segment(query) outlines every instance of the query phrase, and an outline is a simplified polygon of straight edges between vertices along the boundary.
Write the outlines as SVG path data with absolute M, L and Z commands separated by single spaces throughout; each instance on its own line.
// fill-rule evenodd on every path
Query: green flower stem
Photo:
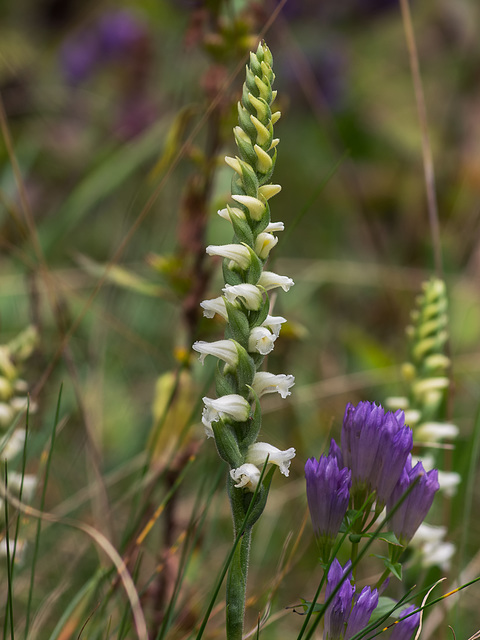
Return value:
M 245 530 L 239 543 L 236 548 L 229 570 L 227 579 L 226 598 L 226 631 L 228 640 L 241 640 L 243 635 L 244 619 L 248 566 L 251 538 L 252 527 Z

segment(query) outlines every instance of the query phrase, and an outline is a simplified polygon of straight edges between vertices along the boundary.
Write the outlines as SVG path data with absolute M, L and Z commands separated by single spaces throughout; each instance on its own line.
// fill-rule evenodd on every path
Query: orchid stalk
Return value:
M 411 313 L 411 323 L 406 330 L 409 347 L 409 358 L 402 368 L 403 377 L 406 384 L 406 396 L 387 398 L 387 405 L 391 408 L 405 410 L 405 420 L 412 429 L 415 442 L 420 445 L 427 454 L 422 456 L 423 465 L 427 469 L 440 466 L 439 453 L 445 440 L 454 440 L 458 434 L 458 427 L 445 420 L 445 412 L 450 381 L 449 377 L 450 361 L 445 352 L 448 338 L 448 303 L 445 284 L 443 280 L 433 277 L 422 285 L 422 294 L 417 297 L 415 309 Z M 444 541 L 446 528 L 433 528 L 428 525 L 424 525 L 423 537 L 413 539 L 413 544 L 419 548 L 421 564 L 425 566 L 436 564 L 447 566 L 454 552 L 454 544 Z M 446 496 L 454 495 L 460 481 L 459 473 L 438 469 L 438 481 L 441 489 Z M 438 531 L 442 531 L 442 536 L 438 537 Z M 437 562 L 432 562 L 432 558 L 437 558 Z
M 288 477 L 290 463 L 295 454 L 293 447 L 283 451 L 268 443 L 257 441 L 261 426 L 260 396 L 277 391 L 285 399 L 294 383 L 293 376 L 260 371 L 265 355 L 272 351 L 285 318 L 270 315 L 269 291 L 278 287 L 286 291 L 294 284 L 291 278 L 264 270 L 265 263 L 277 242 L 276 232 L 283 230 L 283 223 L 271 223 L 268 201 L 280 191 L 280 186 L 269 183 L 276 163 L 278 139 L 273 138 L 273 126 L 280 116 L 280 112 L 272 112 L 271 108 L 277 94 L 273 89 L 272 53 L 264 43 L 260 43 L 255 53 L 251 53 L 241 99 L 238 105 L 238 125 L 233 129 L 239 155 L 225 158 L 226 162 L 235 172 L 232 181 L 232 204 L 219 211 L 219 215 L 232 225 L 234 234 L 232 243 L 221 246 L 212 244 L 205 249 L 209 255 L 223 258 L 224 287 L 222 296 L 201 302 L 205 317 L 212 318 L 216 313 L 227 321 L 224 338 L 212 343 L 197 341 L 192 348 L 199 352 L 201 361 L 209 354 L 220 360 L 216 375 L 216 399 L 204 397 L 203 423 L 208 437 L 213 437 L 220 457 L 229 464 L 228 489 L 233 519 L 234 537 L 244 530 L 236 548 L 227 579 L 226 606 L 227 640 L 242 640 L 248 565 L 252 526 L 263 512 L 274 470 L 277 466 Z M 270 465 L 260 481 L 265 463 Z

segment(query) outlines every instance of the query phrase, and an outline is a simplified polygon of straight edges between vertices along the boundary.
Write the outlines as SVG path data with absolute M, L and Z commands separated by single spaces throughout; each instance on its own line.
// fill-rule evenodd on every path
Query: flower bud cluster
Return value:
M 454 425 L 441 421 L 440 417 L 450 382 L 448 375 L 450 360 L 445 354 L 445 346 L 448 339 L 448 304 L 445 284 L 441 279 L 433 278 L 423 284 L 423 294 L 418 297 L 416 307 L 411 314 L 412 324 L 405 329 L 409 343 L 410 358 L 402 367 L 403 376 L 407 386 L 406 396 L 388 398 L 387 402 L 388 408 L 404 410 L 406 420 L 414 431 L 415 440 L 427 443 L 434 443 L 456 437 L 459 429 Z
M 406 329 L 409 345 L 409 361 L 402 366 L 407 392 L 405 396 L 388 398 L 386 402 L 389 408 L 403 409 L 407 420 L 412 428 L 415 441 L 429 451 L 428 455 L 422 456 L 424 467 L 428 469 L 439 465 L 438 453 L 442 443 L 456 438 L 458 434 L 458 426 L 444 420 L 444 414 L 449 384 L 449 376 L 450 360 L 445 353 L 445 346 L 448 339 L 448 304 L 444 280 L 433 278 L 422 284 L 423 293 L 417 297 L 416 307 L 411 314 L 412 324 Z M 421 560 L 422 564 L 429 564 L 432 557 L 437 557 L 443 566 L 451 558 L 453 547 L 452 543 L 435 541 L 435 554 L 430 543 L 419 547 L 430 555 Z M 454 496 L 460 481 L 460 475 L 454 472 L 438 470 L 438 479 L 442 492 L 447 496 Z
M 0 452 L 1 464 L 15 460 L 24 449 L 26 434 L 26 430 L 18 425 L 19 419 L 27 410 L 31 413 L 36 409 L 35 404 L 28 401 L 28 383 L 20 377 L 22 363 L 29 357 L 35 345 L 37 338 L 36 331 L 30 326 L 9 343 L 0 345 Z M 21 496 L 24 502 L 31 501 L 37 485 L 36 476 L 28 474 L 23 475 L 11 469 L 9 464 L 8 473 L 8 487 L 10 492 L 17 497 Z M 0 521 L 4 514 L 3 504 L 0 504 Z
M 271 52 L 262 42 L 255 53 L 251 53 L 241 100 L 238 104 L 238 125 L 233 129 L 239 155 L 225 158 L 226 162 L 235 172 L 232 181 L 232 204 L 219 211 L 219 215 L 232 225 L 234 236 L 231 244 L 207 246 L 208 255 L 222 257 L 225 286 L 221 296 L 201 302 L 205 317 L 211 318 L 216 314 L 227 321 L 224 339 L 213 342 L 197 341 L 193 346 L 203 362 L 207 355 L 213 355 L 223 363 L 217 368 L 216 381 L 217 399 L 205 397 L 202 420 L 207 437 L 214 437 L 219 454 L 231 467 L 230 476 L 234 488 L 255 492 L 265 460 L 277 466 L 284 475 L 288 475 L 290 463 L 295 454 L 293 447 L 284 452 L 267 443 L 257 442 L 261 421 L 259 398 L 264 394 L 277 392 L 285 399 L 294 383 L 293 376 L 259 371 L 264 358 L 272 351 L 285 317 L 270 315 L 269 291 L 278 287 L 286 291 L 294 284 L 291 278 L 264 270 L 265 264 L 278 239 L 275 233 L 284 230 L 283 222 L 271 222 L 269 200 L 280 191 L 281 187 L 270 183 L 276 160 L 278 139 L 273 138 L 273 126 L 280 116 L 280 112 L 271 112 L 276 93 L 272 88 L 274 78 Z

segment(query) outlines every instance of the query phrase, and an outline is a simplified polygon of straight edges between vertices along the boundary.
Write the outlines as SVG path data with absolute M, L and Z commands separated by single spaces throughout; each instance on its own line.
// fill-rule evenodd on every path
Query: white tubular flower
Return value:
M 239 267 L 243 270 L 247 270 L 251 263 L 251 258 L 249 249 L 245 245 L 239 244 L 228 244 L 224 245 L 209 245 L 206 249 L 206 253 L 212 256 L 220 256 L 231 260 L 238 264 Z
M 264 287 L 267 291 L 275 288 L 280 287 L 286 292 L 294 285 L 294 281 L 290 278 L 286 276 L 279 275 L 275 273 L 267 271 L 263 271 L 257 284 L 260 286 Z
M 11 559 L 15 551 L 15 563 L 21 564 L 24 559 L 26 547 L 26 542 L 22 540 L 16 539 L 18 540 L 9 540 L 8 553 Z M 7 557 L 7 545 L 6 538 L 3 538 L 0 542 L 0 557 Z
M 225 158 L 225 163 L 235 171 L 239 176 L 243 176 L 241 166 L 239 161 L 238 158 L 235 158 L 227 156 Z
M 261 219 L 266 209 L 266 205 L 262 201 L 257 198 L 251 196 L 243 195 L 232 195 L 232 199 L 246 207 L 248 210 L 252 219 L 258 221 Z
M 447 532 L 447 528 L 444 526 L 436 526 L 430 525 L 424 522 L 420 526 L 417 530 L 413 537 L 411 541 L 412 546 L 420 546 L 426 543 L 438 543 L 442 541 L 445 536 Z
M 19 453 L 23 450 L 25 442 L 26 434 L 25 429 L 15 429 L 2 451 L 1 456 L 2 460 L 9 460 L 15 457 Z
M 461 478 L 459 474 L 455 472 L 449 472 L 438 470 L 438 481 L 440 485 L 440 490 L 444 492 L 447 497 L 452 497 L 456 494 L 457 488 L 461 481 Z
M 266 184 L 268 185 L 263 185 L 258 188 L 258 192 L 259 196 L 267 200 L 276 195 L 281 191 L 281 185 L 275 184 Z
M 237 422 L 245 422 L 249 415 L 251 406 L 248 401 L 238 394 L 229 394 L 216 399 L 212 399 L 207 397 L 203 397 L 203 401 L 205 405 L 202 415 L 202 422 L 206 428 L 211 428 L 212 423 L 217 421 L 221 418 L 227 417 Z
M 25 502 L 30 502 L 35 492 L 38 482 L 37 477 L 32 474 L 25 474 L 23 477 L 23 481 L 22 500 Z M 10 489 L 18 495 L 22 486 L 22 474 L 12 471 L 8 473 L 8 484 Z
M 416 423 L 420 420 L 421 416 L 421 412 L 415 409 L 408 409 L 404 411 L 404 416 L 405 424 L 412 426 L 416 425 Z
M 229 207 L 227 204 L 227 207 L 219 210 L 217 212 L 218 215 L 229 222 L 232 222 L 232 218 L 238 218 L 242 220 L 246 220 L 245 214 L 242 210 L 236 207 Z
M 450 542 L 443 542 L 441 543 L 426 543 L 422 548 L 422 554 L 421 563 L 423 567 L 427 568 L 433 566 L 439 566 L 444 571 L 449 571 L 451 564 L 451 560 L 456 551 L 456 548 L 454 544 Z
M 459 430 L 457 426 L 449 423 L 435 422 L 426 422 L 419 425 L 415 430 L 415 437 L 424 441 L 433 441 L 435 442 L 446 438 L 449 439 L 453 439 L 458 436 Z
M 236 302 L 237 298 L 241 298 L 245 306 L 250 310 L 258 310 L 263 302 L 263 295 L 259 288 L 255 285 L 244 283 L 246 284 L 230 285 L 226 285 L 222 290 L 229 302 L 234 303 Z
M 248 350 L 251 352 L 257 352 L 263 355 L 266 355 L 272 351 L 274 347 L 274 343 L 277 337 L 277 336 L 265 327 L 259 327 L 261 326 L 252 328 L 250 333 L 248 345 Z
M 258 235 L 255 244 L 255 251 L 258 256 L 262 259 L 266 259 L 268 257 L 271 250 L 278 242 L 278 238 L 269 233 L 262 232 Z
M 14 417 L 15 413 L 9 404 L 2 402 L 0 404 L 0 428 L 7 428 L 11 423 Z
M 261 326 L 269 328 L 274 334 L 278 337 L 280 333 L 281 325 L 287 321 L 287 319 L 281 316 L 275 316 L 267 315 L 267 317 Z
M 392 396 L 387 398 L 385 402 L 385 406 L 388 410 L 392 410 L 394 411 L 398 409 L 407 410 L 409 406 L 409 401 L 407 397 L 403 396 Z
M 249 446 L 246 458 L 246 462 L 250 463 L 262 468 L 268 456 L 268 462 L 277 465 L 281 473 L 288 478 L 291 461 L 295 456 L 295 448 L 290 448 L 284 451 L 283 451 L 270 444 L 262 442 L 258 442 L 250 446 Z
M 412 539 L 411 542 L 412 547 L 416 548 L 420 551 L 421 555 L 420 561 L 423 567 L 438 566 L 447 571 L 450 565 L 450 561 L 455 552 L 455 545 L 449 542 L 443 540 L 448 528 L 441 526 L 434 526 L 422 523 Z
M 284 231 L 285 227 L 284 223 L 280 221 L 276 222 L 273 222 L 269 223 L 265 229 L 265 232 L 270 233 L 275 232 Z
M 214 317 L 215 313 L 219 315 L 225 319 L 228 319 L 228 315 L 226 310 L 224 298 L 220 295 L 219 297 L 202 301 L 200 304 L 203 310 L 204 317 L 210 318 Z
M 237 468 L 230 470 L 230 477 L 238 484 L 234 484 L 235 488 L 245 488 L 252 492 L 254 492 L 258 484 L 261 474 L 260 470 L 254 465 L 249 463 L 246 463 Z
M 236 367 L 238 363 L 238 353 L 236 345 L 232 340 L 221 340 L 210 343 L 205 341 L 197 341 L 193 344 L 192 348 L 200 353 L 200 361 L 203 365 L 206 355 L 212 355 L 222 360 L 232 367 Z
M 289 389 L 295 384 L 295 379 L 293 375 L 278 374 L 278 375 L 266 372 L 257 372 L 252 383 L 252 387 L 259 398 L 265 394 L 278 392 L 284 399 L 291 394 Z
M 257 157 L 257 167 L 259 172 L 263 173 L 267 173 L 271 168 L 273 163 L 272 158 L 269 154 L 262 149 L 258 144 L 254 144 L 254 151 Z M 278 144 L 279 138 L 272 141 L 270 149 Z

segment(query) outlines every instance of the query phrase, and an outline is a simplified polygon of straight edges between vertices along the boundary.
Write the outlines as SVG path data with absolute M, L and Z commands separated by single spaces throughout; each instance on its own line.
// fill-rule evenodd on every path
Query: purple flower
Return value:
M 432 504 L 436 492 L 440 486 L 438 480 L 438 471 L 434 468 L 427 473 L 420 461 L 412 468 L 411 456 L 409 456 L 401 475 L 387 503 L 387 512 L 388 514 L 418 477 L 419 479 L 406 498 L 395 512 L 389 522 L 392 530 L 402 545 L 406 545 L 411 539 L 426 516 Z
M 337 461 L 339 468 L 343 468 L 345 466 L 343 460 L 343 455 L 340 447 L 339 447 L 334 439 L 332 439 L 331 442 L 330 446 L 329 453 L 328 455 L 334 457 Z
M 327 561 L 331 547 L 339 530 L 349 502 L 349 492 L 351 485 L 351 473 L 349 469 L 345 468 L 340 469 L 336 458 L 329 456 L 321 456 L 318 462 L 314 457 L 306 461 L 305 470 L 307 498 L 314 530 L 320 545 L 322 560 Z
M 367 402 L 361 402 L 355 407 L 349 403 L 346 408 L 341 436 L 341 442 L 344 462 L 352 471 L 352 482 L 353 492 L 359 494 L 363 501 L 372 490 L 377 492 L 377 509 L 381 510 L 390 496 L 400 476 L 413 445 L 412 430 L 404 424 L 404 416 L 403 411 L 387 412 L 380 406 Z
M 324 635 L 324 640 L 343 640 L 350 611 L 355 588 L 350 582 L 350 562 L 348 562 L 343 569 L 338 561 L 335 557 L 328 572 L 325 598 L 326 602 L 339 583 L 344 579 L 343 583 L 325 612 Z
M 327 600 L 340 582 L 344 579 L 343 583 L 325 612 L 324 640 L 348 640 L 354 636 L 367 625 L 371 615 L 378 603 L 378 593 L 376 589 L 372 591 L 370 587 L 364 587 L 354 604 L 352 609 L 352 603 L 356 589 L 351 583 L 350 561 L 342 568 L 339 562 L 336 558 L 332 563 L 328 573 L 325 599 Z
M 390 640 L 411 640 L 412 637 L 420 621 L 420 612 L 419 612 L 403 620 L 394 625 L 393 631 L 390 637 Z M 402 617 L 411 613 L 416 609 L 415 605 L 412 605 L 402 612 Z
M 366 586 L 362 590 L 356 601 L 349 617 L 345 638 L 346 639 L 350 639 L 366 627 L 370 619 L 372 613 L 378 604 L 379 596 L 377 589 L 371 590 L 370 586 Z

